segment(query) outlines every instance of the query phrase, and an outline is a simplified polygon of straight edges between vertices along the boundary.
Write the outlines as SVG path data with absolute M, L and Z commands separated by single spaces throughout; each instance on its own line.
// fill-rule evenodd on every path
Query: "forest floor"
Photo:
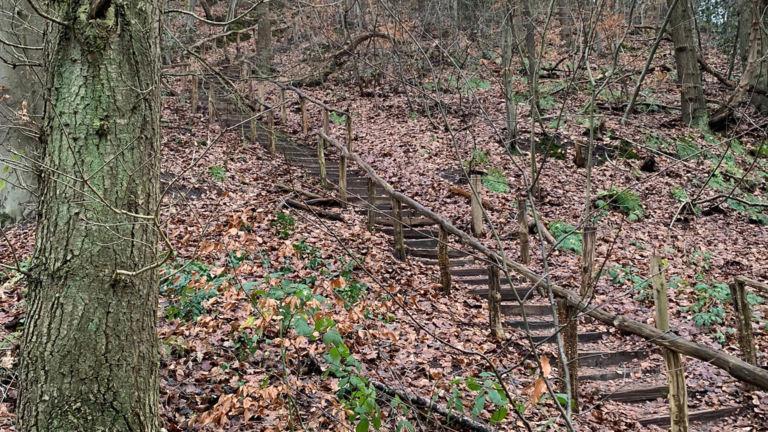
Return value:
M 323 193 L 316 179 L 246 141 L 238 131 L 229 131 L 209 150 L 205 149 L 219 131 L 202 114 L 190 113 L 186 98 L 164 97 L 162 184 L 182 174 L 165 199 L 162 212 L 176 258 L 163 268 L 159 314 L 161 414 L 165 430 L 350 430 L 349 414 L 376 411 L 369 398 L 371 387 L 347 377 L 360 375 L 447 403 L 459 402 L 468 414 L 484 391 L 489 401 L 476 410 L 481 421 L 490 422 L 498 392 L 484 385 L 488 368 L 481 358 L 450 349 L 445 343 L 491 356 L 529 420 L 537 426 L 563 427 L 552 399 L 532 400 L 537 364 L 524 357 L 525 341 L 519 332 L 509 331 L 504 342 L 489 337 L 486 301 L 466 294 L 468 287 L 460 286 L 449 295 L 440 294 L 435 267 L 394 260 L 387 235 L 366 232 L 365 216 L 350 209 L 342 211 L 344 221 L 330 221 L 284 207 L 278 183 Z M 615 208 L 596 210 L 597 262 L 604 271 L 597 282 L 595 304 L 610 311 L 652 324 L 653 308 L 648 281 L 650 255 L 659 254 L 667 261 L 672 329 L 683 337 L 739 355 L 727 286 L 737 274 L 764 281 L 768 279 L 768 214 L 731 201 L 710 212 L 677 215 L 682 200 L 725 193 L 745 171 L 750 185 L 739 192 L 745 201 L 768 202 L 768 159 L 752 156 L 762 138 L 745 123 L 730 131 L 729 139 L 681 126 L 679 111 L 664 108 L 679 104 L 674 76 L 660 66 L 675 66 L 670 43 L 664 43 L 654 63 L 658 70 L 646 79 L 648 112 L 635 112 L 627 126 L 620 125 L 621 110 L 602 109 L 595 115 L 601 122 L 590 209 L 611 190 L 629 188 L 639 197 L 642 215 L 634 222 Z M 455 176 L 468 159 L 496 175 L 487 181 L 508 186 L 484 192 L 492 225 L 501 237 L 516 231 L 514 201 L 529 170 L 527 148 L 532 123 L 524 101 L 519 104 L 521 155 L 510 155 L 499 143 L 499 126 L 505 123 L 498 64 L 491 59 L 452 84 L 445 73 L 438 100 L 429 102 L 430 116 L 403 87 L 387 81 L 361 93 L 344 73 L 323 87 L 302 89 L 316 98 L 354 113 L 355 151 L 396 188 L 468 230 L 470 217 L 469 200 L 450 191 L 467 185 Z M 563 77 L 554 71 L 542 83 L 542 111 L 549 124 L 565 102 L 563 122 L 556 133 L 558 143 L 539 178 L 543 194 L 535 209 L 556 236 L 554 224 L 578 226 L 584 218 L 586 169 L 573 166 L 573 143 L 584 142 L 588 115 L 573 115 L 588 99 L 587 91 L 563 92 Z M 689 388 L 705 394 L 708 408 L 740 402 L 749 408 L 749 417 L 731 419 L 696 430 L 766 430 L 768 395 L 762 391 L 747 393 L 726 373 L 690 359 L 685 363 Z M 26 288 L 11 271 L 0 274 L 0 331 L 3 378 L 0 428 L 11 429 L 16 396 L 14 380 Z M 574 419 L 578 430 L 641 430 L 624 405 L 588 401 L 588 409 Z M 438 419 L 418 414 L 378 395 L 385 430 L 413 423 L 418 430 L 452 429 Z M 546 266 L 553 281 L 565 287 L 579 287 L 579 254 L 559 248 L 550 253 Z M 768 365 L 768 302 L 754 295 L 754 324 L 759 366 Z M 30 259 L 34 245 L 34 224 L 28 222 L 5 231 L 21 262 Z M 302 75 L 302 49 L 276 55 L 275 68 Z M 294 100 L 284 132 L 300 141 L 315 142 L 300 132 L 301 116 Z M 643 345 L 641 339 L 614 334 L 604 343 L 617 349 Z M 707 99 L 721 100 L 725 89 L 705 74 Z M 544 274 L 541 243 L 533 241 L 531 269 Z M 637 169 L 650 148 L 657 150 L 655 173 Z M 500 430 L 523 430 L 511 412 L 496 428 Z M 646 50 L 635 50 L 626 63 L 640 69 Z M 517 241 L 505 241 L 504 252 L 514 260 L 519 256 Z M 724 70 L 724 57 L 713 51 L 707 57 L 715 68 Z M 0 260 L 14 263 L 12 250 L 1 243 Z M 343 137 L 343 125 L 332 121 L 332 135 Z M 608 92 L 600 106 L 620 105 Z M 311 111 L 311 123 L 320 125 L 320 111 Z M 717 175 L 709 176 L 728 147 Z M 276 103 L 278 92 L 268 90 L 268 102 Z M 518 80 L 518 93 L 525 94 L 526 82 Z M 498 247 L 490 233 L 482 242 Z M 542 351 L 555 364 L 551 347 Z M 476 377 L 481 390 L 466 377 Z M 595 76 L 606 68 L 595 65 Z

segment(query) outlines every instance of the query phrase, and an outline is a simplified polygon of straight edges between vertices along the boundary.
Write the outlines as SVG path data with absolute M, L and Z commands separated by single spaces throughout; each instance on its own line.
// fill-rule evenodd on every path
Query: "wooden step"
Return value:
M 463 283 L 472 286 L 489 286 L 489 281 L 488 276 L 484 277 L 480 277 L 468 278 L 454 278 L 453 281 Z M 510 280 L 504 277 L 500 277 L 500 286 L 510 286 Z M 516 279 L 512 279 L 512 284 L 517 284 L 519 281 Z M 510 300 L 517 301 L 514 298 Z M 486 290 L 486 296 L 487 294 L 487 288 Z M 470 294 L 474 294 L 471 291 Z
M 579 353 L 579 367 L 607 368 L 609 366 L 613 366 L 631 362 L 635 360 L 643 359 L 648 357 L 648 351 L 612 351 L 608 352 L 602 351 L 583 351 Z
M 513 290 L 509 288 L 504 288 L 500 289 L 502 301 L 517 301 L 519 299 L 530 298 L 538 295 L 533 287 L 517 287 Z M 487 299 L 489 290 L 488 288 L 482 288 L 480 289 L 476 289 L 469 291 L 469 295 L 475 295 Z M 515 294 L 516 291 L 517 297 Z
M 521 299 L 529 298 L 533 295 L 536 295 L 535 290 L 530 287 L 518 287 L 514 289 L 508 288 L 503 288 L 499 291 L 501 291 L 502 301 L 517 301 L 518 297 Z M 467 294 L 478 296 L 487 299 L 489 290 L 487 287 L 482 289 L 478 289 L 472 290 Z
M 463 260 L 459 259 L 449 260 L 450 265 L 452 268 L 451 270 L 453 271 L 453 267 L 463 267 L 477 264 L 474 259 Z M 438 265 L 437 260 L 425 259 L 420 261 L 425 265 Z
M 436 239 L 426 238 L 428 239 L 409 239 L 405 241 L 405 245 L 413 249 L 430 249 L 437 248 L 438 244 L 438 240 Z
M 547 304 L 525 304 L 524 307 L 527 317 L 536 316 L 551 316 L 552 310 L 551 306 Z M 508 316 L 522 316 L 522 306 L 518 304 L 501 304 L 500 309 L 502 314 Z
M 689 411 L 688 414 L 689 422 L 693 423 L 697 422 L 702 423 L 714 422 L 724 418 L 734 416 L 740 413 L 744 408 L 740 406 L 732 406 L 715 409 L 694 411 Z M 665 415 L 660 415 L 643 418 L 638 420 L 641 426 L 660 426 L 662 427 L 670 425 L 670 418 L 669 413 Z
M 437 224 L 431 219 L 423 217 L 408 217 L 404 216 L 401 220 L 404 226 L 414 227 L 427 226 L 433 226 Z M 385 216 L 376 217 L 375 222 L 378 225 L 393 226 L 394 220 Z
M 473 268 L 469 268 L 451 269 L 450 272 L 452 276 L 459 276 L 457 277 L 466 276 L 487 276 L 489 271 L 485 268 L 481 268 L 475 267 Z
M 601 341 L 603 337 L 607 333 L 601 332 L 584 332 L 578 334 L 578 343 L 590 343 L 594 342 Z M 557 342 L 557 338 L 555 334 L 549 334 L 547 335 L 533 335 L 532 339 L 534 343 L 541 343 L 552 344 Z
M 595 395 L 596 398 L 602 400 L 608 400 L 625 403 L 650 401 L 660 398 L 666 398 L 669 392 L 668 386 L 664 384 L 665 385 L 660 385 L 635 388 L 604 394 L 600 393 Z
M 406 239 L 413 238 L 435 238 L 439 235 L 437 231 L 432 230 L 423 228 L 411 229 L 404 226 L 403 234 Z M 387 227 L 381 227 L 383 228 L 376 227 L 376 231 L 386 235 L 393 236 L 393 228 Z
M 418 258 L 426 258 L 437 259 L 437 249 L 412 249 L 406 248 L 406 253 L 410 256 Z M 449 250 L 448 252 L 449 258 L 460 258 L 470 256 L 468 253 L 462 251 L 454 250 Z
M 630 371 L 622 371 L 615 369 L 594 369 L 590 368 L 583 371 L 582 370 L 581 364 L 579 364 L 580 368 L 579 373 L 579 381 L 610 381 L 614 380 L 627 379 L 631 378 Z
M 554 328 L 554 323 L 551 321 L 529 320 L 527 322 L 528 329 L 532 331 L 541 330 L 550 330 Z M 526 322 L 517 320 L 515 321 L 506 321 L 505 323 L 508 327 L 518 329 L 524 330 L 526 326 Z

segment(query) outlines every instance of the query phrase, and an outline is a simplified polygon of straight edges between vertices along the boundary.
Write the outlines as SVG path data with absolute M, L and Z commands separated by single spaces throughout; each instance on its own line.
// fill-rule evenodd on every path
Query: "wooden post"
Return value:
M 326 135 L 330 137 L 329 118 L 329 113 L 327 109 L 323 109 L 323 131 Z
M 283 125 L 287 124 L 287 119 L 286 98 L 286 91 L 283 87 L 280 90 L 280 95 L 281 117 L 281 121 Z
M 305 98 L 300 96 L 300 101 L 302 120 L 303 133 L 306 134 L 308 133 L 308 119 L 306 107 L 306 100 Z
M 271 108 L 268 113 L 269 133 L 269 152 L 271 156 L 275 156 L 276 150 L 275 132 L 274 121 L 274 112 Z
M 261 113 L 264 109 L 265 92 L 264 83 L 263 81 L 259 81 L 258 86 L 259 101 L 261 102 L 259 109 Z
M 489 316 L 490 332 L 493 337 L 503 339 L 505 336 L 502 325 L 500 307 L 501 302 L 500 283 L 499 271 L 498 266 L 492 263 L 488 268 L 489 282 L 488 302 L 489 312 Z
M 352 119 L 351 114 L 348 114 L 344 117 L 346 117 L 346 133 L 347 145 L 348 151 L 352 152 L 353 148 L 352 142 L 354 137 L 353 136 Z
M 252 115 L 250 121 L 250 140 L 251 144 L 256 144 L 257 132 L 256 128 L 257 128 L 256 116 L 257 114 L 255 111 L 251 113 Z
M 188 73 L 189 69 L 189 64 L 185 64 L 181 67 L 181 71 L 183 75 L 181 79 L 181 96 L 183 96 L 187 94 L 189 83 L 189 77 Z
M 199 78 L 196 72 L 192 77 L 191 100 L 191 104 L 192 112 L 196 114 L 199 104 L 198 96 Z
M 442 286 L 442 290 L 445 294 L 449 294 L 451 290 L 451 283 L 450 264 L 448 250 L 448 231 L 440 224 L 438 240 L 438 262 L 440 273 L 440 283 Z
M 563 341 L 564 355 L 568 365 L 561 365 L 561 371 L 567 367 L 570 386 L 570 393 L 568 397 L 574 411 L 579 412 L 578 396 L 579 392 L 578 363 L 578 338 L 577 315 L 577 310 L 569 305 L 565 299 L 556 299 L 556 306 L 558 322 L 562 329 L 561 333 Z M 566 375 L 562 373 L 563 380 Z M 563 391 L 566 391 L 564 384 Z
M 208 103 L 208 107 L 209 125 L 213 124 L 215 115 L 214 96 L 214 90 L 213 81 L 209 82 Z
M 339 200 L 343 209 L 347 207 L 347 158 L 340 155 L 339 160 Z
M 584 228 L 582 246 L 582 270 L 581 279 L 580 296 L 586 301 L 590 301 L 594 294 L 594 285 L 593 281 L 594 269 L 594 261 L 596 241 L 596 227 L 589 225 Z
M 687 393 L 682 359 L 680 353 L 662 347 L 662 354 L 666 365 L 669 390 L 671 432 L 687 432 L 689 428 L 687 406 Z M 668 301 L 663 264 L 660 256 L 652 255 L 650 264 L 655 304 L 655 316 L 656 326 L 660 331 L 669 332 Z
M 530 244 L 527 219 L 527 201 L 525 193 L 520 193 L 517 200 L 518 208 L 518 216 L 517 214 L 519 236 L 521 263 L 526 264 L 530 264 Z
M 483 234 L 483 217 L 481 197 L 480 195 L 481 189 L 481 179 L 479 175 L 471 175 L 471 182 L 472 190 L 471 192 L 471 217 L 472 221 L 471 226 L 473 235 L 480 236 Z
M 369 203 L 368 213 L 367 228 L 370 233 L 373 234 L 375 233 L 376 202 L 376 185 L 371 178 L 368 178 L 367 181 L 368 205 Z
M 739 346 L 742 354 L 741 356 L 744 361 L 754 366 L 757 366 L 756 357 L 756 351 L 751 324 L 752 318 L 751 306 L 747 300 L 746 284 L 738 278 L 730 285 L 730 289 L 736 316 Z M 745 389 L 748 391 L 754 390 L 755 386 L 746 385 Z
M 324 150 L 324 140 L 318 136 L 317 153 L 318 160 L 320 171 L 320 178 L 322 187 L 327 187 L 327 178 L 325 161 Z
M 404 237 L 402 221 L 402 210 L 400 201 L 392 197 L 391 203 L 392 209 L 395 255 L 400 261 L 406 261 L 406 252 L 404 244 Z

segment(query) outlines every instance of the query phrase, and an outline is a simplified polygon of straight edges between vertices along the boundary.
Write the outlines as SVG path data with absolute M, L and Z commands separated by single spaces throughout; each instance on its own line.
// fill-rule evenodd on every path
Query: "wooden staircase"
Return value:
M 652 346 L 648 343 L 641 349 L 621 349 L 616 340 L 620 335 L 609 333 L 595 325 L 579 324 L 579 372 L 581 400 L 588 407 L 595 407 L 605 403 L 614 403 L 634 405 L 627 413 L 642 412 L 635 420 L 645 427 L 653 425 L 664 427 L 669 425 L 666 377 L 661 359 L 651 360 Z M 556 343 L 555 329 L 552 319 L 552 308 L 547 300 L 516 278 L 507 279 L 501 276 L 502 312 L 506 317 L 505 328 L 527 346 L 527 332 L 534 343 L 546 346 Z M 402 212 L 406 253 L 411 260 L 416 260 L 427 266 L 434 266 L 437 276 L 438 240 L 438 227 L 432 220 L 424 218 L 413 209 L 403 205 Z M 375 188 L 376 200 L 372 203 L 368 202 L 368 177 L 362 170 L 347 169 L 347 191 L 348 201 L 354 210 L 361 213 L 373 208 L 376 213 L 375 231 L 393 236 L 392 203 L 380 185 Z M 250 136 L 250 121 L 245 121 L 251 114 L 238 107 L 229 90 L 213 75 L 205 75 L 199 88 L 201 112 L 208 115 L 209 83 L 213 83 L 213 98 L 217 119 L 223 129 L 238 124 L 245 138 Z M 463 250 L 449 249 L 451 283 L 482 300 L 487 299 L 489 279 L 487 267 L 481 258 Z M 283 134 L 275 133 L 275 153 L 282 155 L 288 163 L 304 169 L 310 175 L 319 176 L 320 170 L 316 147 L 307 143 L 297 142 Z M 689 410 L 690 423 L 716 421 L 739 413 L 742 407 L 730 406 L 713 410 Z M 339 165 L 330 161 L 325 165 L 329 185 L 339 185 Z M 264 123 L 257 123 L 256 140 L 266 148 L 271 137 Z M 239 79 L 239 67 L 224 67 L 222 72 L 234 82 Z M 692 392 L 689 396 L 689 405 L 701 400 L 702 395 Z M 528 320 L 521 318 L 524 309 Z

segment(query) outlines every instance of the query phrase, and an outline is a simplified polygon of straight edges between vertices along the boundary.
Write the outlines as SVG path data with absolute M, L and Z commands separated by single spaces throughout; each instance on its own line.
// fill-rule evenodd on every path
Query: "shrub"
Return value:
M 600 199 L 595 202 L 595 206 L 598 208 L 609 206 L 621 212 L 627 216 L 630 221 L 637 221 L 643 217 L 642 201 L 638 195 L 631 191 L 613 187 L 607 191 L 599 191 L 597 195 Z

